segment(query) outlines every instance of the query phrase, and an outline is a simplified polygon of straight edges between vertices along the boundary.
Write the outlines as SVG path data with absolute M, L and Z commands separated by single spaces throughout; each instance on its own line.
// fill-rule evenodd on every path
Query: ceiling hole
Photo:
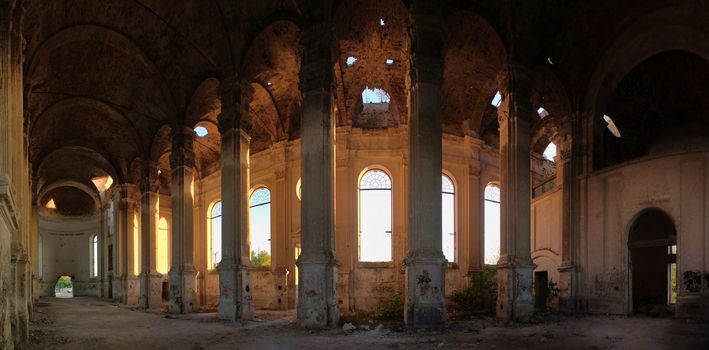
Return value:
M 201 126 L 198 126 L 194 128 L 194 130 L 195 134 L 199 137 L 202 138 L 208 135 L 208 131 L 205 127 Z

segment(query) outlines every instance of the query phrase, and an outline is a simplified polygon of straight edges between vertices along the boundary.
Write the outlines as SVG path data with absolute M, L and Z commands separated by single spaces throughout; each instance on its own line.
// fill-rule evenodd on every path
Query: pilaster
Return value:
M 157 237 L 159 218 L 159 190 L 158 167 L 156 163 L 152 162 L 147 162 L 144 167 L 143 181 L 141 185 L 142 198 L 141 205 L 141 271 L 140 296 L 139 307 L 143 309 L 158 309 L 162 307 L 162 275 L 157 272 Z
M 139 281 L 138 277 L 139 271 L 139 248 L 139 232 L 138 234 L 139 222 L 137 216 L 137 210 L 139 210 L 139 194 L 137 186 L 132 184 L 121 184 L 120 190 L 119 213 L 118 218 L 120 259 L 119 263 L 120 267 L 120 277 L 121 281 L 118 296 L 121 303 L 133 306 L 137 306 L 139 301 Z
M 411 79 L 409 129 L 409 190 L 408 217 L 409 223 L 408 254 L 405 260 L 406 275 L 405 321 L 408 328 L 441 328 L 446 318 L 445 297 L 445 271 L 447 263 L 442 251 L 441 231 L 442 219 L 441 208 L 442 204 L 441 191 L 442 157 L 442 94 L 441 90 L 443 67 L 443 36 L 440 10 L 435 3 L 424 1 L 414 1 L 411 10 Z

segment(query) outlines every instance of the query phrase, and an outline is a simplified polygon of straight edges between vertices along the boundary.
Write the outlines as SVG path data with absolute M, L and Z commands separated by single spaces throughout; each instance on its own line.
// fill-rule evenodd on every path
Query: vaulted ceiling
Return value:
M 199 176 L 205 176 L 219 169 L 220 143 L 216 117 L 221 113 L 220 80 L 226 71 L 235 74 L 246 88 L 253 153 L 269 148 L 273 143 L 300 138 L 300 66 L 303 50 L 299 41 L 307 8 L 320 7 L 331 20 L 337 55 L 333 61 L 337 126 L 357 126 L 362 107 L 361 92 L 366 87 L 383 89 L 391 96 L 386 122 L 372 124 L 376 127 L 391 127 L 408 124 L 410 78 L 409 1 L 395 0 L 322 1 L 284 0 L 241 2 L 222 0 L 124 0 L 24 0 L 23 32 L 25 43 L 24 86 L 31 159 L 37 193 L 53 187 L 52 197 L 77 198 L 71 186 L 57 186 L 62 183 L 90 185 L 92 178 L 109 175 L 119 183 L 140 181 L 140 161 L 157 162 L 163 192 L 169 192 L 170 131 L 176 127 L 206 127 L 208 134 L 194 140 Z M 564 128 L 572 111 L 604 103 L 604 86 L 614 87 L 644 56 L 631 63 L 621 60 L 632 50 L 643 53 L 642 33 L 672 25 L 707 36 L 700 13 L 707 13 L 707 2 L 688 0 L 670 6 L 659 0 L 572 2 L 561 0 L 523 2 L 488 0 L 472 2 L 442 1 L 442 31 L 445 42 L 442 88 L 444 133 L 479 137 L 495 147 L 497 130 L 496 110 L 489 103 L 511 58 L 531 69 L 533 82 L 532 106 L 548 109 L 550 117 L 533 119 L 533 149 L 541 150 L 551 135 Z M 691 39 L 677 40 L 677 46 L 692 46 Z M 346 65 L 349 56 L 358 58 L 354 65 Z M 653 37 L 664 40 L 661 33 Z

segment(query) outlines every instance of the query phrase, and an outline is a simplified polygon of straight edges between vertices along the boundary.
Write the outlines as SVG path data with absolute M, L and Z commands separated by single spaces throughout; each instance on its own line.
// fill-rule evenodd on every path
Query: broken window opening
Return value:
M 555 162 L 555 158 L 557 155 L 557 146 L 552 142 L 550 142 L 545 149 L 543 153 L 543 158 L 548 161 Z
M 348 67 L 352 67 L 356 63 L 358 59 L 354 56 L 350 56 L 346 58 L 346 64 Z
M 500 92 L 501 91 L 496 91 L 496 92 L 491 101 L 492 102 L 490 102 L 493 107 L 498 108 L 501 104 L 502 100 L 502 96 Z
M 371 89 L 373 88 L 366 87 L 362 93 L 362 101 L 364 105 L 369 104 L 390 103 L 390 97 L 388 93 L 382 89 L 378 88 Z
M 93 278 L 98 276 L 98 236 L 95 234 L 91 236 L 91 262 L 90 260 L 91 266 L 91 277 Z
M 209 133 L 207 129 L 203 126 L 196 126 L 194 129 L 195 134 L 200 138 L 206 137 L 208 134 Z

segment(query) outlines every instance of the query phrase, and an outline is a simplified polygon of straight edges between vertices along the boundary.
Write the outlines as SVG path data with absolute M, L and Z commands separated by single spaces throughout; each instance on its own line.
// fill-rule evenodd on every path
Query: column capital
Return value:
M 511 118 L 531 121 L 534 113 L 531 102 L 532 92 L 532 73 L 530 69 L 518 63 L 510 62 L 498 76 L 498 90 L 502 96 L 502 100 L 498 112 L 498 122 L 501 126 L 506 123 Z
M 139 197 L 137 185 L 126 183 L 120 184 L 119 195 L 119 209 L 124 209 L 133 210 L 137 207 L 140 200 Z
M 334 57 L 334 37 L 331 28 L 323 22 L 319 22 L 309 26 L 302 31 L 301 38 L 303 45 L 303 52 L 301 64 L 300 79 L 300 89 L 303 94 L 313 91 L 331 88 L 334 81 L 333 65 L 335 61 Z
M 253 95 L 254 90 L 249 83 L 240 79 L 236 73 L 227 73 L 221 83 L 219 91 L 221 104 L 221 112 L 218 118 L 218 126 L 220 133 L 224 133 L 232 129 L 242 129 L 248 133 L 251 132 L 252 127 L 249 115 L 249 104 Z
M 411 46 L 410 50 L 411 54 L 411 82 L 417 82 L 435 84 L 442 84 L 443 72 L 444 37 L 442 27 L 442 20 L 440 10 L 436 2 L 426 1 L 414 1 L 410 13 L 410 21 L 412 24 L 409 30 L 409 34 L 411 39 Z
M 146 161 L 143 167 L 143 172 L 141 184 L 141 193 L 158 193 L 160 184 L 158 173 L 158 163 L 153 161 Z
M 174 169 L 181 166 L 185 166 L 193 168 L 195 167 L 195 155 L 193 150 L 194 136 L 194 132 L 195 131 L 185 126 L 174 128 L 172 132 L 172 150 L 170 158 L 170 164 L 173 170 Z

